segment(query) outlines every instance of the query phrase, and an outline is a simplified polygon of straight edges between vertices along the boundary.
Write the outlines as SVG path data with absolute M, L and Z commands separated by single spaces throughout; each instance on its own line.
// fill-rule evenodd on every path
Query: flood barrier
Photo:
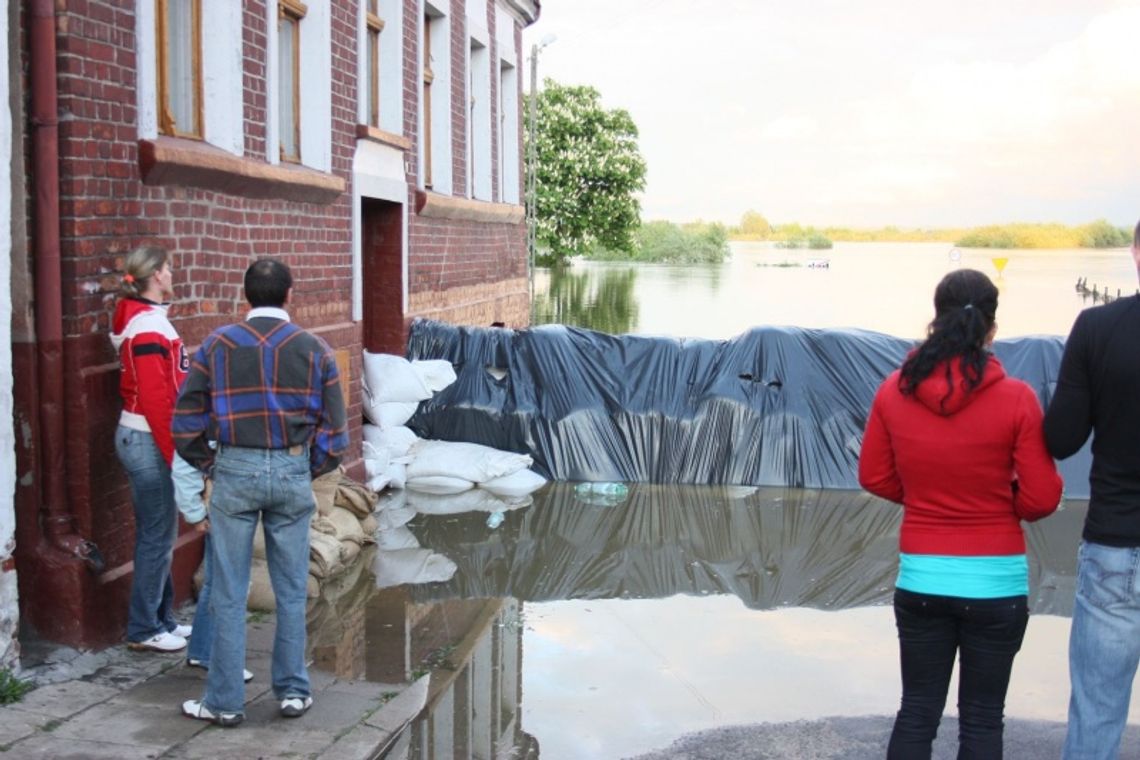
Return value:
M 536 472 L 557 480 L 750 485 L 857 490 L 857 465 L 863 430 L 873 396 L 884 377 L 897 367 L 916 342 L 864 330 L 757 327 L 729 341 L 607 334 L 558 324 L 522 330 L 462 327 L 421 319 L 412 324 L 408 345 L 409 359 L 446 359 L 454 365 L 458 380 L 423 404 L 408 424 L 423 438 L 474 442 L 532 455 Z M 1051 399 L 1064 345 L 1060 337 L 1038 336 L 995 341 L 993 349 L 1009 374 L 1028 382 L 1044 405 Z M 1087 498 L 1090 456 L 1089 446 L 1060 465 L 1069 498 Z

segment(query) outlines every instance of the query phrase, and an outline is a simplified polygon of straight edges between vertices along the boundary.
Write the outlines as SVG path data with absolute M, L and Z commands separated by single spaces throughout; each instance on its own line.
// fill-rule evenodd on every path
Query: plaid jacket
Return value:
M 314 477 L 334 469 L 348 446 L 346 415 L 335 359 L 327 343 L 284 319 L 263 315 L 254 310 L 246 321 L 220 328 L 210 334 L 191 360 L 189 372 L 177 401 L 173 422 L 173 436 L 180 456 L 203 471 L 212 464 L 214 453 L 207 442 L 214 439 L 221 445 L 280 450 L 301 444 L 310 445 L 310 468 Z

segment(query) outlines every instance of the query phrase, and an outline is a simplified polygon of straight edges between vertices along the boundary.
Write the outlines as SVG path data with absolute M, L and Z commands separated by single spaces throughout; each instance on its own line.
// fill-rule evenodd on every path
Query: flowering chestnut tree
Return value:
M 547 78 L 538 96 L 536 135 L 527 135 L 527 140 L 536 139 L 536 193 L 537 241 L 548 253 L 539 259 L 544 264 L 556 263 L 600 246 L 617 251 L 632 251 L 633 233 L 640 225 L 640 203 L 634 195 L 645 188 L 646 165 L 637 145 L 638 130 L 628 112 L 622 109 L 606 109 L 601 105 L 599 92 L 590 86 L 565 86 Z

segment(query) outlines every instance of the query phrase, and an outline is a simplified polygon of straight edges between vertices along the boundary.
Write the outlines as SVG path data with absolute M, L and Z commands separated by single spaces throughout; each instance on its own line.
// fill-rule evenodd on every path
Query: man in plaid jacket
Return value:
M 245 614 L 254 532 L 260 519 L 264 527 L 269 572 L 276 598 L 277 624 L 272 659 L 272 685 L 284 717 L 299 717 L 313 704 L 305 659 L 305 611 L 309 553 L 309 525 L 315 506 L 310 480 L 337 467 L 348 444 L 345 408 L 334 354 L 323 340 L 292 324 L 284 308 L 292 293 L 292 276 L 286 264 L 262 258 L 245 272 L 245 295 L 252 308 L 245 321 L 214 330 L 195 354 L 176 406 L 173 429 L 177 450 L 184 459 L 214 478 L 210 506 L 213 630 L 210 665 L 203 699 L 184 702 L 184 715 L 232 727 L 244 719 Z M 208 444 L 217 441 L 216 453 Z

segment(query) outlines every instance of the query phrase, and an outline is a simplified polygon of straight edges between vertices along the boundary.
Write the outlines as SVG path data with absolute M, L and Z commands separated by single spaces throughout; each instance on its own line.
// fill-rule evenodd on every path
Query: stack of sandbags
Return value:
M 410 493 L 405 491 L 391 491 L 382 499 L 380 510 L 376 514 L 379 529 L 376 534 L 377 549 L 372 558 L 372 570 L 377 588 L 382 588 L 411 583 L 441 582 L 449 580 L 457 570 L 456 564 L 447 557 L 421 545 L 405 524 L 416 516 L 416 511 L 406 506 Z
M 310 527 L 310 554 L 308 595 L 311 599 L 317 596 L 324 581 L 345 572 L 365 544 L 374 543 L 378 525 L 372 514 L 378 497 L 362 485 L 350 479 L 339 469 L 313 480 L 313 491 L 317 506 Z M 254 532 L 253 559 L 251 570 L 251 585 L 248 605 L 251 610 L 271 611 L 276 608 L 267 566 L 264 534 L 261 529 Z
M 411 463 L 407 465 L 408 504 L 422 514 L 445 514 L 474 511 L 499 512 L 530 505 L 532 501 L 530 494 L 544 485 L 545 479 L 527 468 L 533 463 L 529 455 L 502 451 L 474 443 L 420 440 L 410 448 Z

